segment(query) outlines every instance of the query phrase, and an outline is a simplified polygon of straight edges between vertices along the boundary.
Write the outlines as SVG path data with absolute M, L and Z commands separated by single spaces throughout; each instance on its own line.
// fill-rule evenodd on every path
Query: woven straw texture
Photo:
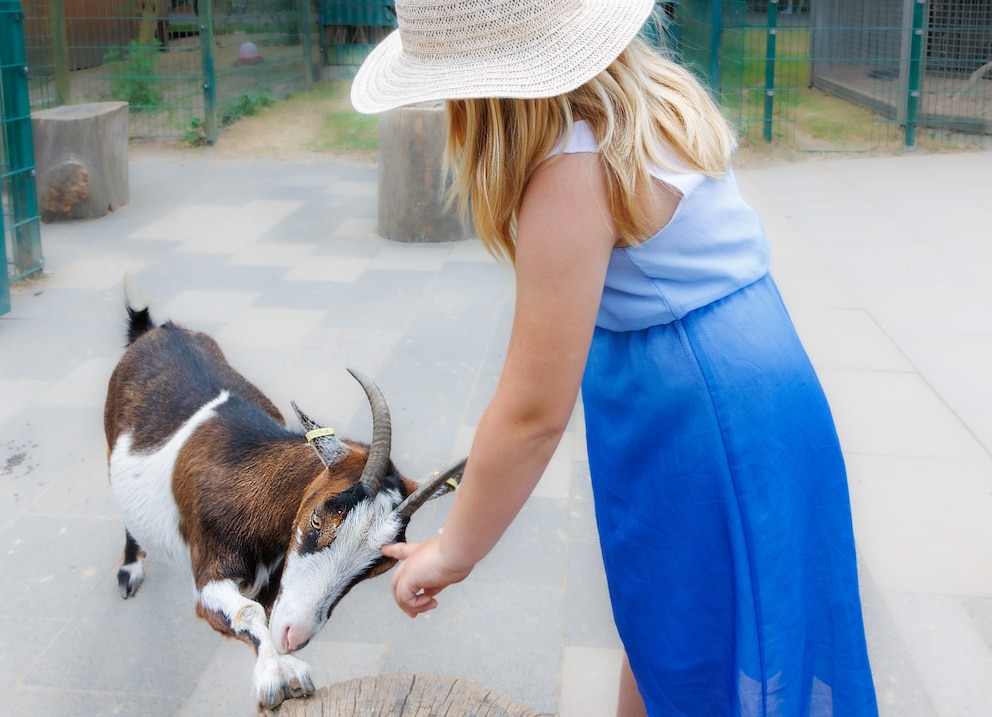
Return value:
M 464 0 L 460 2 L 432 0 L 396 0 L 398 29 L 381 42 L 364 62 L 352 84 L 352 103 L 359 112 L 374 113 L 409 104 L 447 99 L 490 97 L 534 98 L 555 96 L 577 88 L 606 68 L 633 39 L 654 7 L 654 0 Z

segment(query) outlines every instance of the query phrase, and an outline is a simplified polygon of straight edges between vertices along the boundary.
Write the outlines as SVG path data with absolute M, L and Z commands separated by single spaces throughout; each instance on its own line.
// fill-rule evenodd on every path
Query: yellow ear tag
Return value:
M 453 478 L 449 478 L 445 483 L 445 484 L 450 486 L 453 490 L 457 490 L 459 485 L 459 483 Z
M 325 427 L 308 431 L 305 435 L 306 441 L 310 443 L 319 438 L 335 435 L 334 429 L 329 427 Z

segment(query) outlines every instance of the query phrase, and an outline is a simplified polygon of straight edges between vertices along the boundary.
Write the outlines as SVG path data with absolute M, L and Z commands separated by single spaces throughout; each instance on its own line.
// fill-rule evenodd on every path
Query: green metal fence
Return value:
M 888 145 L 981 141 L 992 134 L 992 0 L 658 0 L 660 22 L 654 33 L 677 43 L 677 54 L 710 84 L 747 141 L 784 143 L 807 149 L 868 149 Z M 219 127 L 271 98 L 277 99 L 309 83 L 319 66 L 324 76 L 348 76 L 376 43 L 396 26 L 389 0 L 23 0 L 32 109 L 62 104 L 123 98 L 131 103 L 130 125 L 133 136 L 213 139 Z
M 131 103 L 129 125 L 132 137 L 184 138 L 194 140 L 215 139 L 217 128 L 265 103 L 311 84 L 319 59 L 318 0 L 95 0 L 73 3 L 62 0 L 24 0 L 29 61 L 32 71 L 31 101 L 34 110 L 69 103 L 121 100 Z
M 0 131 L 0 233 L 3 237 L 4 250 L 0 256 L 0 314 L 10 310 L 9 284 L 11 279 L 18 279 L 40 271 L 43 266 L 40 237 L 40 221 L 38 217 L 28 83 L 28 70 L 24 39 L 25 17 L 17 0 L 0 0 Z
M 884 147 L 988 143 L 992 134 L 992 0 L 712 0 L 699 0 L 678 4 L 680 57 L 710 84 L 746 142 L 778 142 L 809 150 L 870 150 Z

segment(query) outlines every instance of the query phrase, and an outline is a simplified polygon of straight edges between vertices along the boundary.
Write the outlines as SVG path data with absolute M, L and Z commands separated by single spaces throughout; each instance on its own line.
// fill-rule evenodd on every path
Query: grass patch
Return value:
M 872 139 L 873 115 L 869 110 L 813 89 L 805 89 L 797 93 L 795 103 L 796 123 L 813 141 L 825 143 L 837 149 L 855 149 L 869 147 Z
M 350 81 L 337 80 L 317 83 L 312 89 L 300 92 L 270 106 L 260 108 L 257 114 L 243 118 L 223 130 L 217 146 L 237 145 L 239 152 L 264 155 L 283 154 L 326 154 L 367 161 L 376 161 L 378 149 L 378 119 L 374 116 L 362 115 L 352 108 L 349 97 Z
M 379 145 L 378 117 L 360 114 L 352 110 L 333 113 L 326 116 L 320 133 L 307 146 L 315 152 L 347 153 L 376 153 Z

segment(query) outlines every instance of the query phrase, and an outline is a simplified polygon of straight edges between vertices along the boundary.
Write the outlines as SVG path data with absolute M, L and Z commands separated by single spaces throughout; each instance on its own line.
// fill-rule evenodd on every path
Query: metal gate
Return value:
M 0 0 L 0 209 L 0 233 L 3 237 L 4 250 L 0 257 L 0 315 L 10 310 L 9 282 L 41 271 L 43 264 L 40 237 L 40 223 L 37 204 L 27 67 L 24 38 L 24 17 L 18 0 Z

